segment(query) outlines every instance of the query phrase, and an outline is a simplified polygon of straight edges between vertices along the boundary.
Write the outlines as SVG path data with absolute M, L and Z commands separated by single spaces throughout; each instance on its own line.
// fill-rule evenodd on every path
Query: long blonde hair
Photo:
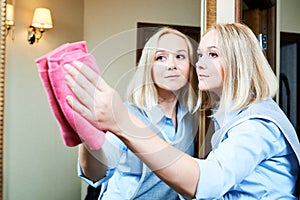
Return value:
M 142 109 L 150 109 L 154 106 L 158 104 L 158 97 L 157 90 L 155 86 L 151 71 L 153 65 L 158 44 L 158 40 L 164 35 L 169 34 L 173 34 L 178 36 L 184 39 L 187 45 L 190 64 L 189 74 L 189 78 L 188 82 L 185 87 L 182 88 L 178 97 L 178 100 L 191 112 L 196 111 L 197 97 L 197 81 L 195 69 L 192 65 L 194 65 L 194 58 L 192 41 L 187 36 L 175 29 L 167 27 L 163 27 L 158 30 L 146 43 L 143 49 L 141 57 L 135 73 L 129 85 L 127 92 L 127 97 L 128 101 L 132 103 L 138 107 Z
M 278 88 L 278 81 L 263 52 L 260 46 L 257 38 L 252 31 L 252 30 L 245 25 L 238 23 L 234 23 L 232 24 L 217 24 L 211 27 L 206 33 L 212 30 L 216 30 L 217 44 L 219 52 L 219 56 L 223 58 L 223 62 L 224 78 L 222 95 L 219 101 L 219 110 L 231 111 L 241 109 L 259 101 L 263 100 L 267 98 L 271 98 L 275 95 Z

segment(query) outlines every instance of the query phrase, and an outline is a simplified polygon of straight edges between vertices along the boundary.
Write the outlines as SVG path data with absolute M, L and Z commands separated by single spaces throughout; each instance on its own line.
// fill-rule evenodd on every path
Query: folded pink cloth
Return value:
M 66 146 L 75 146 L 81 143 L 82 140 L 88 144 L 91 149 L 100 149 L 105 141 L 105 133 L 99 130 L 92 125 L 84 118 L 76 112 L 74 112 L 66 101 L 66 96 L 70 95 L 74 96 L 70 88 L 66 85 L 65 78 L 66 73 L 62 67 L 66 64 L 72 64 L 72 61 L 77 60 L 83 62 L 97 73 L 100 73 L 95 60 L 94 57 L 87 52 L 86 43 L 82 41 L 83 42 L 79 42 L 68 44 L 64 44 L 48 54 L 36 60 L 36 63 L 38 67 L 40 76 L 48 97 L 50 107 L 58 123 L 63 141 Z

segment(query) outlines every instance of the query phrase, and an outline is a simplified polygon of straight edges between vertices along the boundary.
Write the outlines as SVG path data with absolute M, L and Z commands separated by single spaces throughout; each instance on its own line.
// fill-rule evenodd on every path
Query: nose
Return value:
M 204 61 L 203 63 L 203 60 L 199 58 L 197 62 L 196 63 L 196 68 L 205 69 L 207 68 L 205 67 L 206 66 Z
M 176 62 L 174 56 L 169 56 L 168 60 L 167 67 L 168 70 L 172 70 L 177 69 L 176 64 Z

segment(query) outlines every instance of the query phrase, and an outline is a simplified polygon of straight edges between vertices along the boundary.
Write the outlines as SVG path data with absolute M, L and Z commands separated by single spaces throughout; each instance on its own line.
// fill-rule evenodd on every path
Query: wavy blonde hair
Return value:
M 217 45 L 219 52 L 219 56 L 223 58 L 223 62 L 222 64 L 224 72 L 224 78 L 222 95 L 218 101 L 219 110 L 231 111 L 241 109 L 264 99 L 274 97 L 278 88 L 278 81 L 263 52 L 257 38 L 252 31 L 252 30 L 245 25 L 238 23 L 231 24 L 217 24 L 211 27 L 206 33 L 215 29 L 217 40 Z
M 190 40 L 187 36 L 175 29 L 167 27 L 162 27 L 147 41 L 143 49 L 141 57 L 135 73 L 131 81 L 127 90 L 127 97 L 128 101 L 132 103 L 138 107 L 142 109 L 150 109 L 158 104 L 158 95 L 156 87 L 153 79 L 151 70 L 154 62 L 155 57 L 155 53 L 157 49 L 159 39 L 164 35 L 169 34 L 173 34 L 178 36 L 184 39 L 187 45 L 190 64 L 189 75 L 189 79 L 186 85 L 181 89 L 179 94 L 178 99 L 191 113 L 197 110 L 196 106 L 197 104 L 197 81 L 195 69 L 193 66 L 194 64 L 194 49 L 192 43 L 193 40 Z

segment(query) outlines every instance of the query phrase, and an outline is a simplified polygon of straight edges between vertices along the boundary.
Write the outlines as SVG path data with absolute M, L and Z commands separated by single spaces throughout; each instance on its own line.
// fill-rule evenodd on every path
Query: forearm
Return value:
M 191 198 L 195 196 L 200 171 L 197 163 L 194 158 L 190 156 L 170 145 L 154 133 L 151 129 L 144 126 L 138 119 L 133 119 L 136 117 L 132 116 L 130 122 L 126 122 L 127 126 L 122 133 L 118 133 L 119 138 L 151 169 L 154 173 L 175 190 L 179 193 L 188 198 Z M 133 124 L 132 121 L 136 121 Z
M 79 145 L 79 151 L 78 153 L 80 165 L 85 176 L 89 179 L 93 181 L 97 181 L 104 177 L 106 173 L 107 167 L 107 163 L 106 158 L 102 149 L 96 151 L 92 151 L 86 148 L 84 144 Z

